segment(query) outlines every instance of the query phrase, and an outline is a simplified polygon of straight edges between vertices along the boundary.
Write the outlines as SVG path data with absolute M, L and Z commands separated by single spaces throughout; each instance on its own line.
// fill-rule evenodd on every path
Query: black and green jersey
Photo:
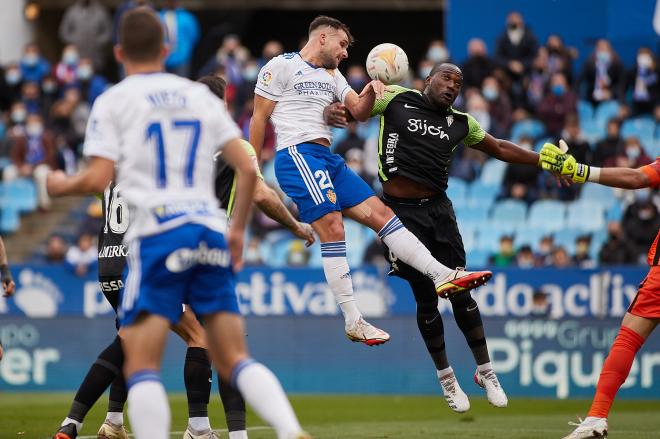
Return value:
M 226 210 L 229 217 L 234 205 L 234 201 L 236 185 L 235 170 L 225 162 L 221 154 L 216 157 L 216 170 L 215 187 L 216 197 L 219 199 L 221 208 Z M 263 180 L 263 177 L 259 169 L 255 151 L 251 144 L 244 140 L 240 140 L 246 152 L 254 162 L 257 173 L 257 177 Z
M 419 91 L 397 86 L 389 86 L 382 99 L 376 100 L 371 116 L 380 115 L 380 130 L 378 151 L 379 159 L 379 178 L 383 182 L 396 175 L 404 176 L 437 191 L 443 191 L 447 188 L 448 172 L 454 149 L 462 142 L 467 146 L 472 146 L 483 140 L 485 133 L 476 120 L 471 115 L 457 111 L 450 107 L 445 112 L 437 109 Z

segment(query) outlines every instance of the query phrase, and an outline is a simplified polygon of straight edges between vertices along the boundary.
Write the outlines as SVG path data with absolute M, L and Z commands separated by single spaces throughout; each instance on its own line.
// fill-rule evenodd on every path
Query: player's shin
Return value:
M 185 360 L 184 369 L 184 381 L 186 390 L 189 416 L 188 425 L 194 430 L 200 432 L 211 430 L 210 422 L 208 416 L 208 406 L 211 388 L 211 379 L 212 375 L 211 366 L 206 349 L 199 347 L 188 347 Z
M 223 406 L 229 437 L 229 439 L 247 439 L 246 422 L 246 410 L 245 401 L 239 391 L 230 384 L 221 380 L 219 373 L 218 376 L 218 387 Z
M 106 421 L 116 425 L 123 425 L 123 413 L 124 407 L 127 397 L 127 393 L 126 384 L 122 374 L 118 374 L 114 381 L 111 383 Z
M 477 304 L 471 296 L 470 291 L 465 291 L 452 296 L 450 299 L 455 320 L 458 326 L 464 335 L 468 345 L 471 349 L 477 365 L 481 365 L 490 362 L 483 324 Z
M 152 370 L 141 370 L 132 374 L 127 380 L 128 388 L 129 416 L 135 439 L 169 439 L 170 421 L 170 410 L 166 393 L 161 381 L 159 372 Z

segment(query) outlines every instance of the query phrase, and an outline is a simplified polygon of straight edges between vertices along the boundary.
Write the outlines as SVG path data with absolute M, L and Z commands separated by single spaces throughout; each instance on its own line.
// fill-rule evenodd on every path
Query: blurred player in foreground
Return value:
M 400 259 L 431 279 L 436 293 L 442 295 L 478 286 L 490 279 L 491 272 L 467 272 L 461 269 L 450 268 L 437 261 L 423 244 L 406 227 L 390 208 L 379 199 L 365 181 L 350 169 L 339 155 L 329 152 L 332 139 L 330 128 L 324 120 L 324 108 L 335 101 L 342 102 L 356 120 L 367 120 L 377 98 L 382 98 L 384 87 L 381 81 L 372 81 L 357 95 L 337 68 L 340 62 L 348 56 L 347 49 L 354 40 L 347 26 L 338 20 L 327 16 L 318 16 L 309 26 L 308 42 L 299 53 L 284 54 L 270 60 L 261 70 L 255 88 L 254 112 L 250 126 L 250 140 L 259 154 L 263 141 L 267 119 L 271 120 L 277 134 L 276 175 L 281 188 L 297 204 L 302 220 L 312 224 L 320 239 L 325 277 L 345 318 L 345 332 L 350 340 L 375 345 L 388 342 L 390 335 L 366 322 L 355 304 L 352 281 L 346 255 L 346 244 L 342 214 L 374 230 L 382 240 Z
M 660 230 L 648 252 L 647 260 L 650 267 L 648 274 L 640 284 L 638 291 L 623 319 L 619 332 L 603 365 L 592 404 L 586 418 L 578 424 L 570 423 L 577 426 L 565 439 L 606 438 L 608 433 L 608 425 L 607 418 L 617 392 L 628 376 L 636 354 L 660 322 L 660 253 L 658 249 Z M 566 177 L 575 183 L 591 182 L 613 187 L 627 189 L 656 188 L 660 187 L 660 156 L 651 164 L 636 169 L 628 168 L 600 168 L 579 163 L 571 155 L 566 153 L 567 145 L 561 140 L 562 149 L 547 143 L 541 151 L 542 164 L 545 169 Z
M 4 242 L 0 236 L 0 282 L 2 283 L 3 297 L 10 297 L 14 295 L 15 289 L 15 284 L 10 270 L 8 265 L 8 261 L 5 247 Z M 2 358 L 4 353 L 2 344 L 0 339 L 0 361 Z
M 256 171 L 239 138 L 240 132 L 229 116 L 222 102 L 204 86 L 163 72 L 163 60 L 167 54 L 160 21 L 150 10 L 138 8 L 122 16 L 119 42 L 114 53 L 127 72 L 127 78 L 98 98 L 92 109 L 86 134 L 84 152 L 90 159 L 89 167 L 72 178 L 56 172 L 49 176 L 50 185 L 59 187 L 58 194 L 102 192 L 111 181 L 117 167 L 116 179 L 129 208 L 131 222 L 124 239 L 128 248 L 128 274 L 119 313 L 123 329 L 122 344 L 125 356 L 124 372 L 128 389 L 129 415 L 137 439 L 165 439 L 169 437 L 170 418 L 169 407 L 159 373 L 160 363 L 169 327 L 180 320 L 182 303 L 188 303 L 195 313 L 203 317 L 211 357 L 222 378 L 237 388 L 260 416 L 273 426 L 279 439 L 306 438 L 277 379 L 267 368 L 249 358 L 245 344 L 243 321 L 239 313 L 232 268 L 241 269 L 244 232 L 256 178 Z M 214 165 L 212 158 L 221 147 L 223 159 L 236 169 L 237 187 L 232 226 L 225 239 L 226 224 L 221 220 L 213 189 Z

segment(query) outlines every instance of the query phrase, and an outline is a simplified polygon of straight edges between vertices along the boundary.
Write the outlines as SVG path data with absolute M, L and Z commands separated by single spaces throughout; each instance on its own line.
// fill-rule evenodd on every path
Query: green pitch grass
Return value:
M 343 439 L 392 438 L 419 439 L 423 438 L 492 439 L 560 439 L 572 429 L 567 422 L 585 414 L 589 401 L 562 401 L 539 399 L 513 399 L 507 409 L 496 409 L 488 405 L 483 398 L 472 397 L 472 409 L 466 414 L 460 415 L 453 413 L 439 396 L 305 396 L 292 396 L 292 402 L 304 426 L 317 439 L 339 438 Z M 66 413 L 73 394 L 53 393 L 7 394 L 0 394 L 0 439 L 41 439 L 51 437 Z M 633 439 L 658 438 L 660 434 L 660 401 L 636 401 L 622 400 L 616 402 L 610 419 L 611 439 Z M 187 411 L 185 395 L 175 394 L 170 397 L 173 417 L 172 430 L 180 433 L 170 436 L 179 439 L 186 427 Z M 105 399 L 89 413 L 79 439 L 96 438 L 95 433 L 103 419 L 106 404 Z M 251 439 L 275 438 L 274 431 L 265 427 L 263 422 L 250 413 L 248 417 L 249 435 Z M 224 419 L 217 394 L 214 394 L 210 407 L 211 424 L 221 431 L 221 437 L 226 439 Z

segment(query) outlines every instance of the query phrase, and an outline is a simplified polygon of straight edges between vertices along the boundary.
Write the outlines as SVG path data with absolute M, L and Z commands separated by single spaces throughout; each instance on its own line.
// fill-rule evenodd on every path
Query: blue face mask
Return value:
M 611 56 L 609 52 L 602 50 L 601 50 L 596 53 L 596 59 L 601 62 L 605 63 L 609 63 L 611 59 Z
M 21 75 L 20 71 L 16 70 L 9 70 L 5 75 L 5 81 L 6 81 L 8 85 L 13 86 L 17 84 L 21 81 Z
M 253 82 L 257 79 L 260 69 L 256 66 L 252 67 L 247 67 L 243 72 L 243 78 L 248 82 Z
M 429 76 L 432 70 L 432 67 L 430 66 L 428 67 L 424 67 L 419 70 L 419 72 L 420 78 L 425 79 Z
M 497 99 L 499 95 L 499 93 L 497 89 L 493 87 L 487 87 L 483 89 L 482 93 L 485 99 L 489 101 L 493 101 Z
M 35 66 L 38 62 L 38 55 L 31 53 L 32 54 L 28 54 L 24 55 L 23 60 L 24 63 L 29 66 Z
M 563 85 L 557 84 L 558 85 L 553 85 L 551 88 L 552 93 L 557 96 L 561 96 L 563 95 L 565 91 L 565 87 Z

